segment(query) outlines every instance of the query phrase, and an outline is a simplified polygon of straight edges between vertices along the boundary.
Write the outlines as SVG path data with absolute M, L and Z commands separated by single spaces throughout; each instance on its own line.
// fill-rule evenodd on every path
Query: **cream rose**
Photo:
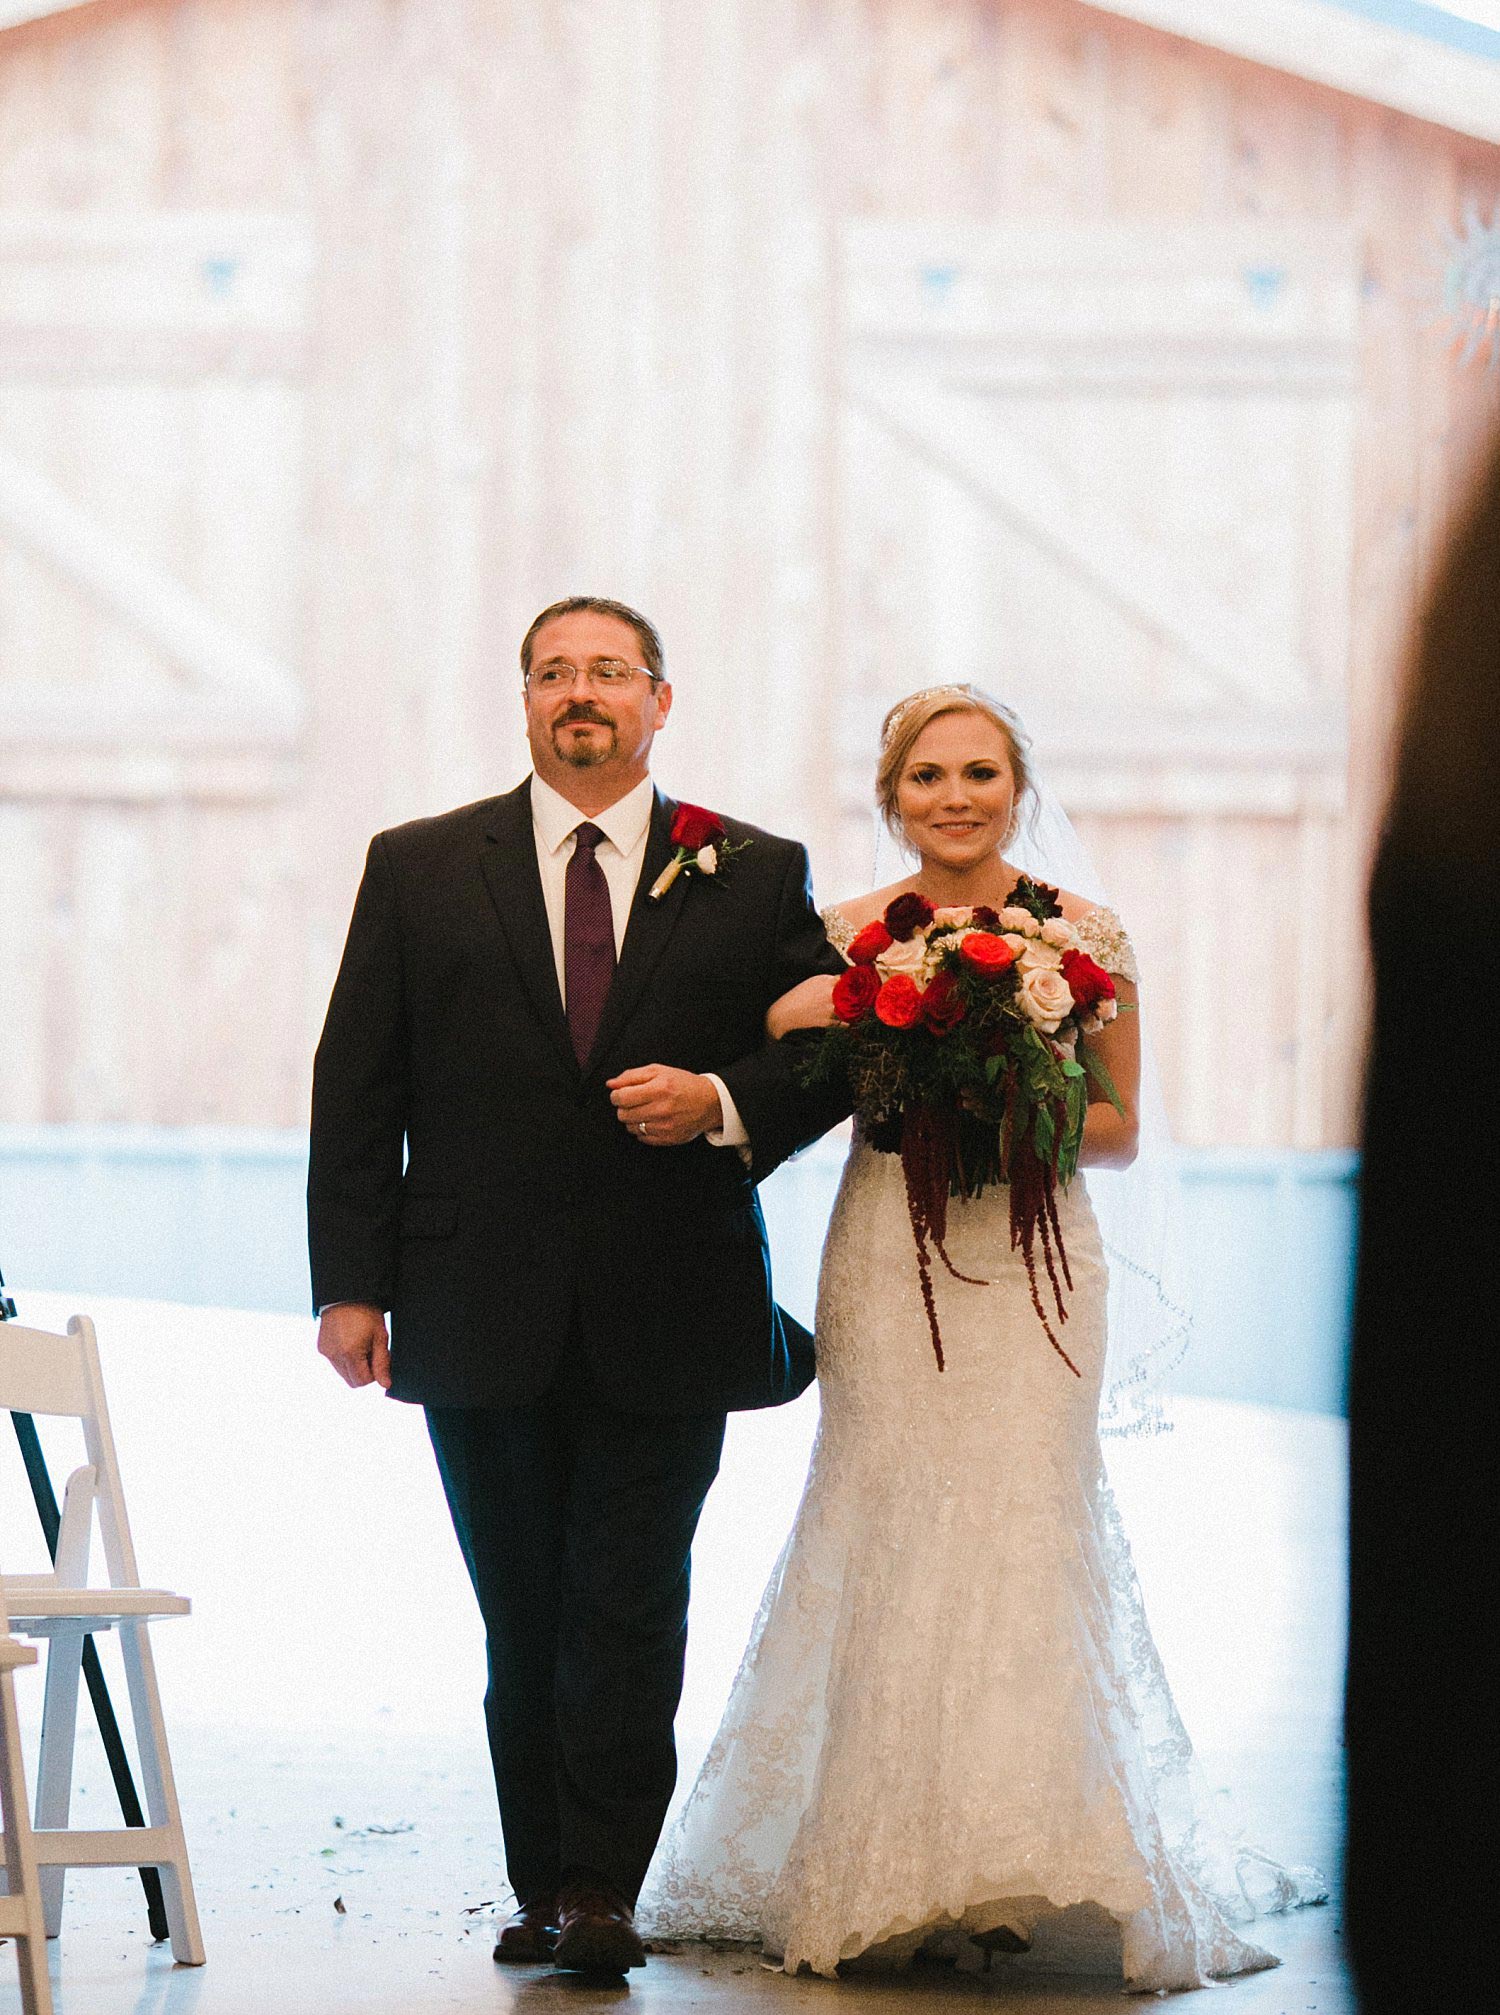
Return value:
M 1039 939 L 1025 941 L 1019 953 L 1019 963 L 1023 970 L 1054 970 L 1060 968 L 1063 954 L 1056 946 Z
M 1042 926 L 1041 935 L 1044 942 L 1060 949 L 1076 948 L 1078 942 L 1076 933 L 1072 924 L 1062 917 L 1054 917 L 1045 921 Z
M 1114 998 L 1100 1000 L 1086 1017 L 1082 1018 L 1080 1024 L 1083 1032 L 1088 1035 L 1096 1035 L 1107 1025 L 1115 1019 L 1118 1012 L 1118 1003 Z
M 1000 921 L 1005 932 L 1019 934 L 1029 938 L 1040 936 L 1040 927 L 1035 917 L 1027 910 L 1018 906 L 1008 906 L 1000 911 Z
M 717 872 L 718 862 L 717 852 L 712 844 L 707 844 L 697 851 L 695 858 L 697 868 L 701 873 L 711 875 Z
M 919 934 L 905 941 L 897 940 L 883 950 L 875 961 L 877 971 L 886 979 L 903 973 L 920 983 L 924 978 L 928 965 L 928 946 L 924 937 Z
M 938 929 L 954 929 L 969 926 L 972 921 L 972 909 L 968 907 L 952 906 L 935 908 L 933 922 Z
M 1073 996 L 1066 980 L 1058 970 L 1040 967 L 1021 971 L 1017 996 L 1026 1015 L 1044 1034 L 1052 1035 L 1073 1007 Z

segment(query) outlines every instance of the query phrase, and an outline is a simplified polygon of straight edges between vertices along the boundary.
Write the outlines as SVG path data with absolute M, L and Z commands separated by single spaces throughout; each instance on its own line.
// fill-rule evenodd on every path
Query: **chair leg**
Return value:
M 47 1647 L 45 1693 L 35 1801 L 35 1827 L 66 1829 L 70 1814 L 83 1634 L 68 1632 L 50 1636 Z M 61 1932 L 66 1871 L 62 1866 L 47 1866 L 40 1871 L 40 1891 L 47 1937 L 55 1939 Z
M 54 2015 L 46 1953 L 47 1940 L 40 1922 L 40 1907 L 38 1903 L 38 1923 L 36 1932 L 15 1939 L 21 2001 L 22 2015 Z
M 123 1622 L 120 1635 L 142 1772 L 144 1796 L 150 1823 L 169 1830 L 172 1848 L 171 1857 L 159 1863 L 173 1955 L 180 1965 L 203 1965 L 205 1956 L 151 1648 L 145 1622 Z
M 0 1671 L 0 1807 L 4 1830 L 4 1868 L 8 1896 L 21 1900 L 27 1929 L 11 1933 L 15 1947 L 23 2015 L 52 2015 L 52 2001 L 46 1954 L 46 1937 L 27 1805 L 12 1673 Z

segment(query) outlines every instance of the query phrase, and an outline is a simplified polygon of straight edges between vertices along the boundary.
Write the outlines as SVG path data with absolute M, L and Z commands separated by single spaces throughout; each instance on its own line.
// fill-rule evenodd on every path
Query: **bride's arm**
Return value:
M 1115 982 L 1121 1013 L 1097 1034 L 1081 1038 L 1081 1047 L 1087 1047 L 1103 1064 L 1115 1086 L 1125 1110 L 1121 1116 L 1093 1080 L 1089 1079 L 1089 1099 L 1080 1156 L 1080 1166 L 1125 1169 L 1135 1160 L 1138 1143 L 1138 1109 L 1141 1052 L 1137 987 L 1118 975 Z
M 779 997 L 766 1012 L 766 1030 L 771 1039 L 779 1040 L 793 1030 L 801 1028 L 821 1028 L 829 1025 L 836 1019 L 831 1008 L 835 978 L 825 975 L 814 975 Z

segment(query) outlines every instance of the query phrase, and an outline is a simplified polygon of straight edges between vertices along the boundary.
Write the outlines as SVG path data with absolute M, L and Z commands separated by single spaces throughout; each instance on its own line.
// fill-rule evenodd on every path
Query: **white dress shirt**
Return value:
M 566 868 L 575 848 L 577 827 L 590 822 L 605 835 L 595 854 L 609 889 L 617 959 L 623 947 L 629 916 L 645 856 L 654 800 L 653 786 L 649 776 L 604 811 L 588 818 L 534 772 L 531 779 L 531 807 L 538 865 L 552 945 L 560 998 L 566 1003 L 565 948 Z M 748 1134 L 725 1084 L 714 1072 L 704 1072 L 718 1094 L 723 1124 L 705 1135 L 712 1146 L 748 1147 Z

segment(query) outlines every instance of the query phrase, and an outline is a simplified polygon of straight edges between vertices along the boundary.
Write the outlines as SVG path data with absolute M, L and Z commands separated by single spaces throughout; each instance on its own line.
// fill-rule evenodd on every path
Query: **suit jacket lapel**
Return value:
M 674 853 L 669 834 L 677 803 L 656 792 L 646 850 L 629 917 L 620 958 L 588 1067 L 590 1072 L 601 1067 L 610 1043 L 637 1003 L 665 949 L 680 916 L 691 876 L 680 874 L 659 902 L 650 901 L 648 893 Z
M 481 864 L 490 897 L 512 949 L 520 975 L 540 1021 L 556 1043 L 569 1069 L 576 1073 L 578 1068 L 557 983 L 555 960 L 537 862 L 528 777 L 518 788 L 493 801 L 483 822 L 480 844 Z

